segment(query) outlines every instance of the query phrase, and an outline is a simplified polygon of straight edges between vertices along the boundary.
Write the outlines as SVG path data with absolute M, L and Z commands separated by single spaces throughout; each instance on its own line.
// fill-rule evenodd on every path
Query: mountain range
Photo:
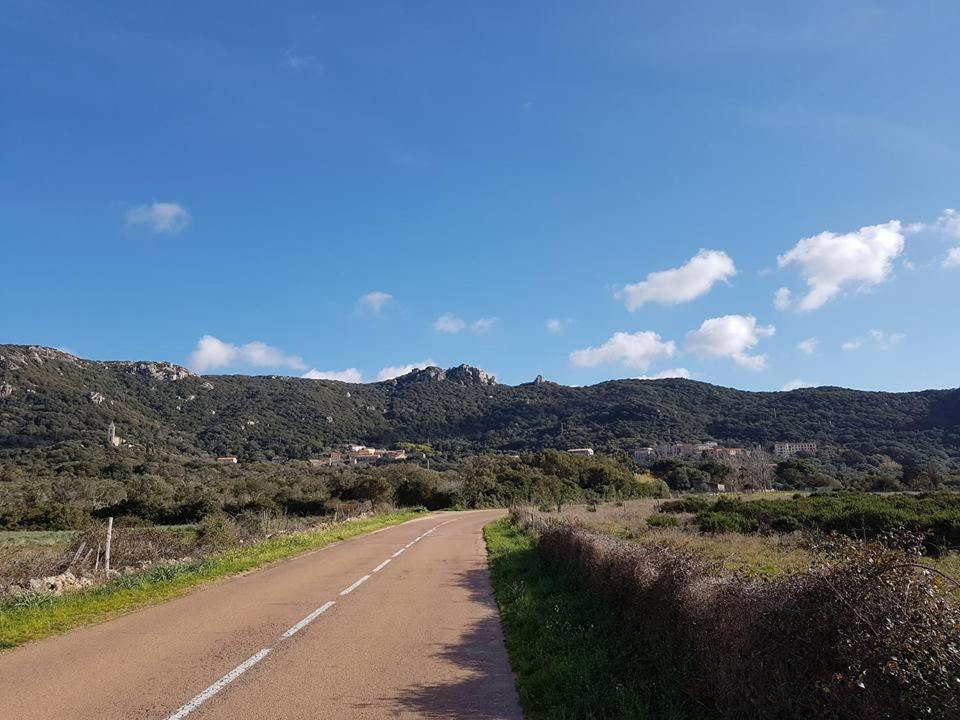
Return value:
M 905 465 L 931 461 L 953 466 L 960 458 L 960 389 L 901 393 L 869 392 L 830 387 L 766 393 L 747 392 L 684 379 L 616 380 L 585 387 L 564 386 L 541 379 L 515 386 L 501 385 L 485 372 L 465 364 L 448 370 L 430 366 L 387 381 L 366 384 L 277 376 L 218 375 L 201 376 L 168 362 L 83 360 L 63 351 L 40 346 L 0 345 L 0 457 L 41 454 L 65 445 L 104 444 L 111 423 L 126 446 L 202 456 L 233 454 L 249 460 L 307 458 L 342 442 L 387 445 L 400 441 L 427 443 L 446 452 L 515 451 L 586 446 L 608 451 L 622 451 L 666 441 L 716 440 L 734 445 L 766 444 L 778 440 L 814 440 L 828 453 L 856 456 L 885 455 Z

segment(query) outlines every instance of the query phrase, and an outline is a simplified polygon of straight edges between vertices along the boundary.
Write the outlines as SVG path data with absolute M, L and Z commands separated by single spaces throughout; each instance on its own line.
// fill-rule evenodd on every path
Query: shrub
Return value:
M 757 532 L 760 528 L 760 523 L 756 519 L 747 517 L 727 511 L 706 511 L 698 514 L 696 519 L 701 531 L 708 533 L 750 533 Z
M 586 589 L 603 597 L 618 612 L 626 630 L 661 653 L 661 661 L 674 669 L 674 675 L 699 717 L 738 720 L 757 718 L 839 720 L 957 720 L 958 680 L 960 676 L 960 608 L 941 576 L 915 561 L 923 542 L 917 534 L 886 535 L 877 542 L 861 542 L 836 533 L 816 549 L 819 560 L 810 570 L 771 581 L 723 572 L 718 566 L 686 550 L 625 542 L 541 515 L 514 512 L 513 519 L 538 537 L 537 549 L 548 562 L 575 570 Z
M 776 532 L 785 533 L 795 532 L 802 529 L 802 524 L 797 518 L 791 515 L 784 514 L 775 516 L 770 520 L 769 525 L 770 529 Z
M 647 517 L 646 522 L 649 527 L 654 528 L 674 527 L 679 526 L 680 522 L 678 518 L 674 515 L 660 514 L 655 514 Z
M 855 537 L 877 538 L 895 530 L 903 529 L 926 534 L 928 551 L 939 552 L 944 548 L 960 546 L 960 494 L 944 492 L 910 495 L 879 495 L 866 493 L 838 492 L 795 497 L 791 499 L 760 499 L 749 501 L 724 496 L 711 503 L 701 498 L 687 498 L 662 504 L 661 512 L 697 512 L 697 521 L 703 532 L 792 532 L 805 529 L 827 533 L 838 532 Z
M 711 502 L 701 497 L 692 496 L 681 499 L 666 501 L 660 505 L 660 512 L 667 513 L 697 513 L 706 510 L 711 507 Z
M 209 547 L 219 550 L 227 549 L 237 543 L 237 534 L 234 522 L 225 513 L 214 513 L 203 518 L 197 526 L 197 545 Z

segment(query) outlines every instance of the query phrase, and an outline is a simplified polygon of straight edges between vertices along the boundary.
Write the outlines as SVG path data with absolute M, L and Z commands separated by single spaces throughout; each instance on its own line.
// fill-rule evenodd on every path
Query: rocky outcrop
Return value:
M 483 385 L 487 386 L 496 384 L 496 378 L 483 370 L 466 364 L 461 364 L 460 366 L 451 369 L 446 372 L 447 379 L 463 385 Z
M 105 401 L 105 397 L 101 393 L 97 392 L 90 392 L 86 395 L 88 400 L 95 405 L 100 405 Z
M 444 370 L 438 367 L 432 366 L 423 368 L 417 368 L 406 374 L 392 380 L 393 385 L 399 384 L 419 382 L 438 382 L 446 379 L 446 374 Z
M 0 368 L 15 370 L 25 367 L 31 363 L 41 365 L 48 361 L 63 361 L 77 364 L 82 362 L 79 358 L 63 350 L 42 346 L 11 346 L 5 354 L 0 354 Z
M 193 373 L 183 367 L 167 362 L 125 361 L 114 361 L 105 363 L 109 368 L 125 373 L 138 376 L 145 379 L 164 382 L 181 380 L 189 377 L 193 377 Z
M 533 380 L 522 384 L 519 386 L 528 388 L 535 387 L 563 387 L 555 382 L 547 379 L 542 375 L 538 374 Z
M 389 382 L 395 385 L 420 382 L 433 382 L 450 381 L 464 386 L 475 385 L 487 386 L 497 384 L 494 376 L 490 375 L 483 370 L 466 364 L 461 365 L 447 370 L 433 366 L 414 370 Z
M 12 396 L 15 390 L 14 386 L 13 386 L 8 383 L 0 383 L 0 399 L 8 398 Z
M 42 346 L 29 346 L 27 356 L 29 360 L 38 364 L 42 364 L 46 361 L 64 361 L 74 363 L 80 362 L 78 358 L 72 354 L 63 350 Z

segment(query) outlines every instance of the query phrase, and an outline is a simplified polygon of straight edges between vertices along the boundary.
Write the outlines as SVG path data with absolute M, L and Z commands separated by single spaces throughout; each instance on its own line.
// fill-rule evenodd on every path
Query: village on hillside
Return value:
M 711 460 L 736 464 L 754 456 L 765 456 L 772 454 L 777 460 L 784 460 L 799 454 L 814 455 L 818 450 L 818 444 L 813 441 L 776 441 L 766 449 L 759 444 L 750 448 L 720 445 L 717 441 L 694 442 L 679 441 L 635 448 L 632 459 L 642 464 L 655 460 L 669 459 L 686 460 Z M 426 459 L 426 454 L 420 450 L 374 448 L 359 444 L 348 443 L 340 445 L 329 451 L 307 460 L 312 466 L 328 466 L 369 465 L 385 462 L 395 462 Z M 127 444 L 126 440 L 118 435 L 115 423 L 111 422 L 107 430 L 106 443 L 108 447 L 117 448 Z M 568 448 L 567 453 L 580 456 L 591 457 L 595 455 L 594 447 Z M 236 454 L 216 457 L 216 462 L 220 464 L 237 464 L 241 460 Z

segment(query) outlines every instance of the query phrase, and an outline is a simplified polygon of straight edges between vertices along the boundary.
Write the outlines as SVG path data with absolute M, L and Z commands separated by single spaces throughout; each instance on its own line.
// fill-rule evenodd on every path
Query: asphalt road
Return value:
M 173 601 L 0 654 L 0 715 L 6 720 L 182 720 L 239 720 L 417 718 L 465 718 L 516 720 L 522 719 L 489 581 L 481 528 L 501 513 L 499 511 L 434 515 L 369 534 L 210 586 Z

